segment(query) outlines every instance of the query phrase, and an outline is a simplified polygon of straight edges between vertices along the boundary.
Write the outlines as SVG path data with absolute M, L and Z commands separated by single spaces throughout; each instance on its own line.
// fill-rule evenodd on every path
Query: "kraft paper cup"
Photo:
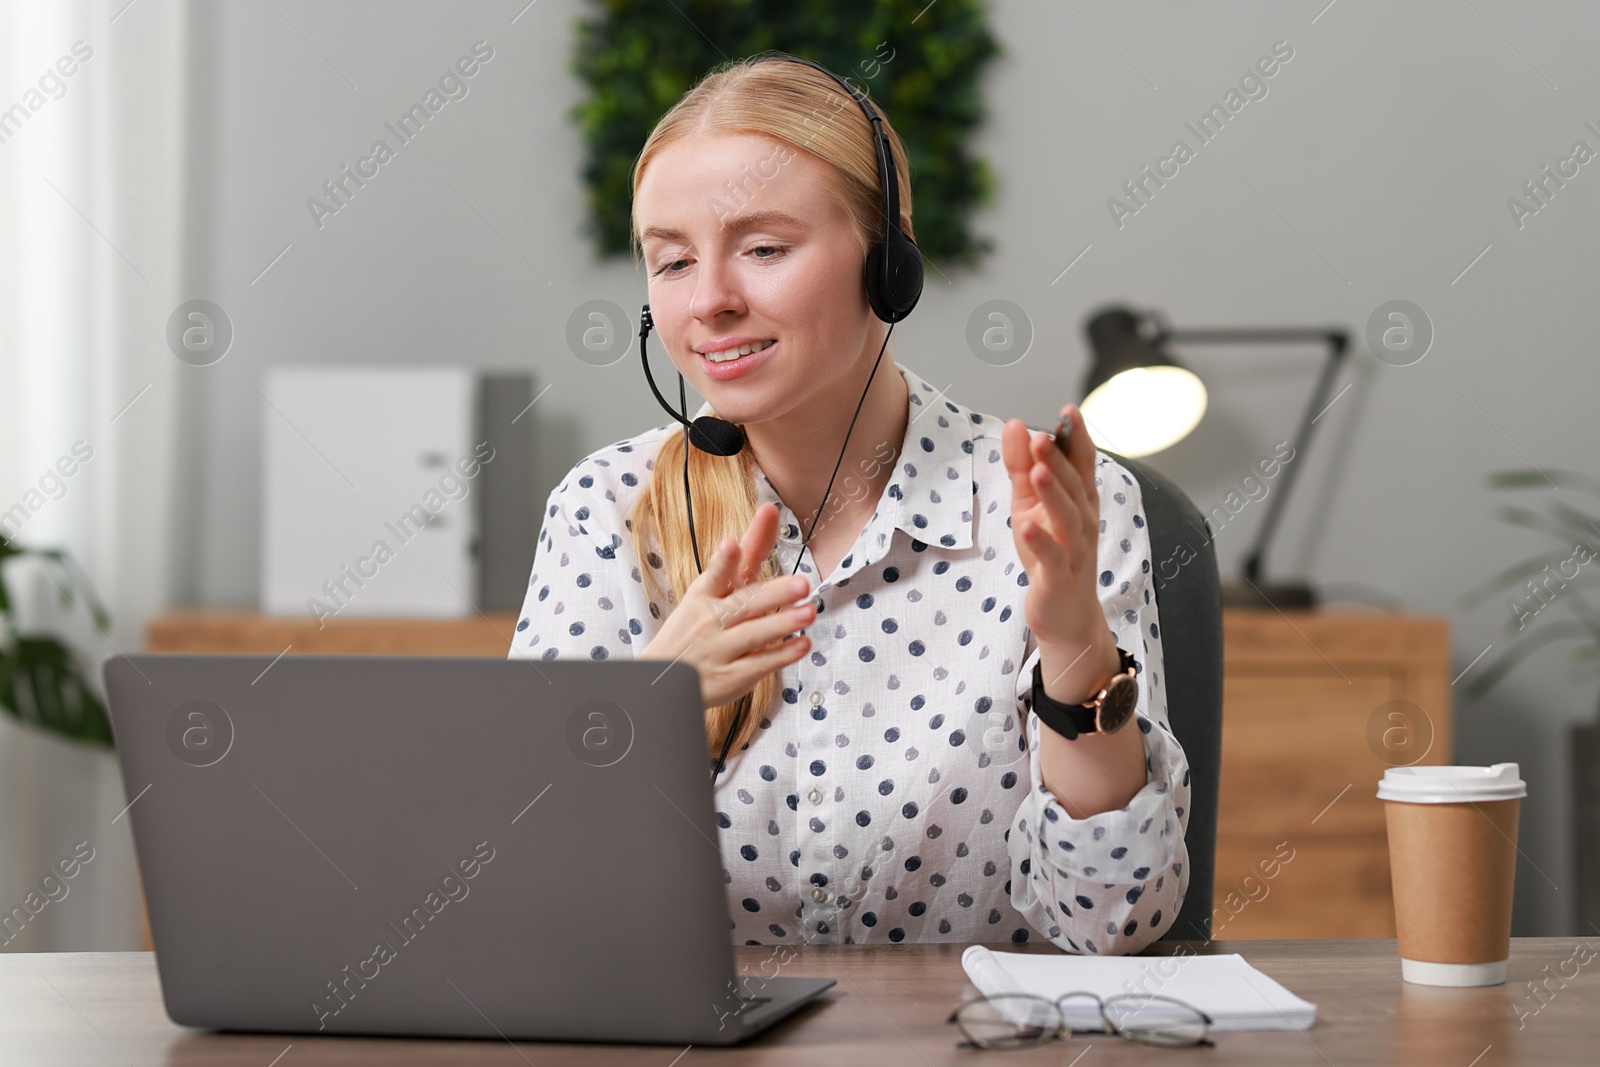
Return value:
M 1384 801 L 1399 954 L 1404 981 L 1433 986 L 1474 986 L 1503 984 L 1508 960 L 1520 799 L 1527 794 L 1517 763 L 1500 763 L 1490 766 L 1412 766 L 1387 768 L 1376 795 Z

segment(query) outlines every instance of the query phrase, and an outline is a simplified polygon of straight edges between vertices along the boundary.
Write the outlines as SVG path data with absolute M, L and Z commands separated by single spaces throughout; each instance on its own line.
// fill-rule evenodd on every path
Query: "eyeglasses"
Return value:
M 1030 993 L 1007 993 L 973 999 L 957 1007 L 946 1021 L 957 1024 L 969 1040 L 957 1044 L 961 1048 L 1012 1049 L 1035 1047 L 1069 1033 L 1113 1033 L 1130 1040 L 1164 1047 L 1215 1046 L 1206 1036 L 1212 1020 L 1205 1013 L 1180 1001 L 1156 995 L 1126 994 L 1104 999 L 1091 992 L 1071 992 L 1052 1001 Z

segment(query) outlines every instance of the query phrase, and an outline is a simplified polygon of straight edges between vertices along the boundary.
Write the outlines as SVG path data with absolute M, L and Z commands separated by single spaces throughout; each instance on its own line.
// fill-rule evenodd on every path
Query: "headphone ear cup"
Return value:
M 876 242 L 868 252 L 865 267 L 865 286 L 869 304 L 881 320 L 892 324 L 906 317 L 918 302 L 924 283 L 923 261 L 919 248 L 896 227 L 890 226 L 885 241 Z
M 892 269 L 895 304 L 901 318 L 909 314 L 919 300 L 924 285 L 924 264 L 920 249 L 894 225 L 888 230 L 887 253 Z

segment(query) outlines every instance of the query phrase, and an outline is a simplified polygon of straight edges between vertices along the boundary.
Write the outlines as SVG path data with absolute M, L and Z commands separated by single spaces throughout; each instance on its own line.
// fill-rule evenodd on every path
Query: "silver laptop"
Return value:
M 756 1034 L 833 986 L 836 980 L 736 971 L 697 673 L 688 665 L 633 661 L 521 661 L 456 657 L 139 655 L 111 657 L 102 667 L 166 1009 L 174 1023 L 207 1029 L 334 1034 L 464 1036 L 531 1040 L 730 1045 Z

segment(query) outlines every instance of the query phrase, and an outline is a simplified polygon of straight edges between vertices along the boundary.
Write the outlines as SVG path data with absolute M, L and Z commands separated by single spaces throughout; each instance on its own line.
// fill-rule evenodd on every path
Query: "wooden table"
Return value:
M 176 1027 L 164 1014 L 153 955 L 139 952 L 0 954 L 0 1060 L 9 1065 L 218 1065 L 222 1067 L 307 1067 L 314 1064 L 490 1064 L 516 1067 L 595 1063 L 683 1067 L 692 1063 L 825 1065 L 1052 1064 L 1067 1067 L 1092 1046 L 1084 1067 L 1126 1063 L 1301 1064 L 1342 1067 L 1375 1064 L 1493 1067 L 1506 1064 L 1594 1063 L 1600 990 L 1600 938 L 1515 938 L 1506 985 L 1447 990 L 1402 983 L 1394 940 L 1159 942 L 1149 954 L 1236 952 L 1319 1008 L 1316 1025 L 1308 1031 L 1227 1032 L 1215 1035 L 1216 1049 L 1152 1049 L 1107 1035 L 1012 1052 L 957 1050 L 958 1030 L 945 1021 L 954 1005 L 974 993 L 960 966 L 961 943 L 799 947 L 778 973 L 835 977 L 838 984 L 816 1001 L 743 1046 L 725 1048 L 450 1040 L 215 1034 Z M 771 975 L 774 947 L 737 947 L 737 961 L 751 973 Z M 1001 951 L 1058 951 L 1045 943 L 991 945 Z M 1538 999 L 1527 983 L 1543 981 Z

